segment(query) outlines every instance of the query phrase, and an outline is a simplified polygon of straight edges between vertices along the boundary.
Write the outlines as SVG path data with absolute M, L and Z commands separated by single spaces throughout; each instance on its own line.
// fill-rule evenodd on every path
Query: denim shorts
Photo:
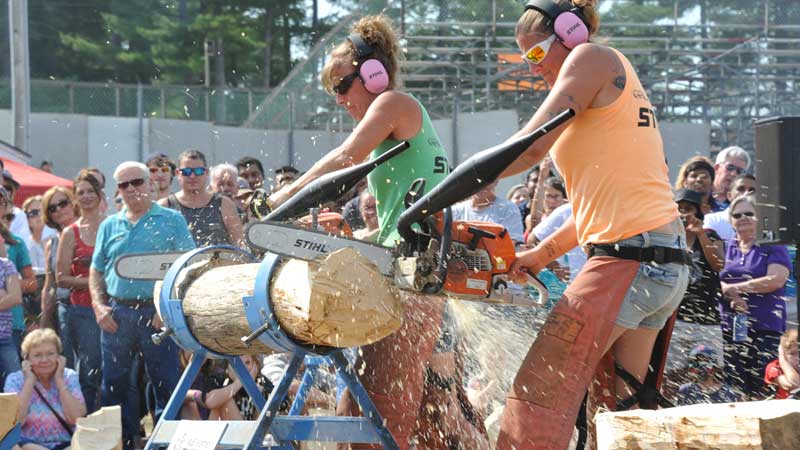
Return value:
M 676 263 L 662 264 L 651 262 L 642 262 L 636 275 L 623 301 L 616 319 L 616 325 L 630 329 L 640 328 L 661 329 L 679 305 L 683 297 L 688 284 L 689 272 L 688 266 Z M 620 246 L 639 247 L 659 246 L 686 249 L 686 240 L 683 234 L 667 234 L 651 232 L 646 232 L 615 243 Z

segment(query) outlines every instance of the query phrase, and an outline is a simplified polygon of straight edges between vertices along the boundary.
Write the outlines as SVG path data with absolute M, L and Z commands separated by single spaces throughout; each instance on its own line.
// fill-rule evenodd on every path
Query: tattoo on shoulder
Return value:
M 617 76 L 614 80 L 614 86 L 621 90 L 623 90 L 625 86 L 626 82 L 626 78 L 623 74 L 622 76 Z

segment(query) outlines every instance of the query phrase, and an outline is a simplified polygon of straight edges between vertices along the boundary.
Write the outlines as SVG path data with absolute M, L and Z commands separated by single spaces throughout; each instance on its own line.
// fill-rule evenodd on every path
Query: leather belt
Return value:
M 607 244 L 601 245 L 593 245 L 589 246 L 588 257 L 601 256 L 606 256 L 629 260 L 644 262 L 654 262 L 658 264 L 663 264 L 674 263 L 686 265 L 691 264 L 691 258 L 689 254 L 686 250 L 661 246 L 640 247 L 622 246 Z

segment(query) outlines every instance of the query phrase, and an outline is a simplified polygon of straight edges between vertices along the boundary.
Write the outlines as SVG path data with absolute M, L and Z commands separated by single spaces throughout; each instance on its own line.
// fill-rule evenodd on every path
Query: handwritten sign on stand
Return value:
M 226 422 L 216 421 L 190 421 L 180 421 L 170 444 L 167 450 L 213 450 L 219 442 L 227 426 Z

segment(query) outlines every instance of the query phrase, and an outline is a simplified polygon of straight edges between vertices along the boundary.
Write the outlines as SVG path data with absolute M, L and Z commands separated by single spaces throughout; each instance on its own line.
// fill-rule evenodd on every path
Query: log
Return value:
M 388 278 L 381 275 L 375 265 L 350 247 L 332 253 L 319 262 L 309 262 L 285 257 L 274 272 L 269 290 L 273 312 L 283 331 L 300 343 L 344 348 L 372 343 L 396 331 L 401 326 L 402 308 L 399 294 Z M 269 353 L 273 351 L 258 340 L 247 347 L 239 339 L 251 333 L 241 298 L 253 295 L 259 264 L 235 264 L 200 270 L 196 267 L 187 268 L 195 271 L 194 275 L 184 277 L 178 292 L 184 292 L 183 307 L 189 329 L 200 343 L 213 351 L 231 355 Z
M 121 412 L 120 406 L 116 406 L 104 407 L 88 416 L 77 419 L 76 424 L 75 431 L 72 437 L 70 449 L 75 450 L 122 450 L 122 435 Z
M 779 450 L 800 448 L 800 400 L 769 400 L 769 401 L 695 405 L 657 410 L 641 410 L 599 413 L 596 417 L 598 450 L 648 449 L 667 450 L 699 450 L 703 449 L 726 450 Z

